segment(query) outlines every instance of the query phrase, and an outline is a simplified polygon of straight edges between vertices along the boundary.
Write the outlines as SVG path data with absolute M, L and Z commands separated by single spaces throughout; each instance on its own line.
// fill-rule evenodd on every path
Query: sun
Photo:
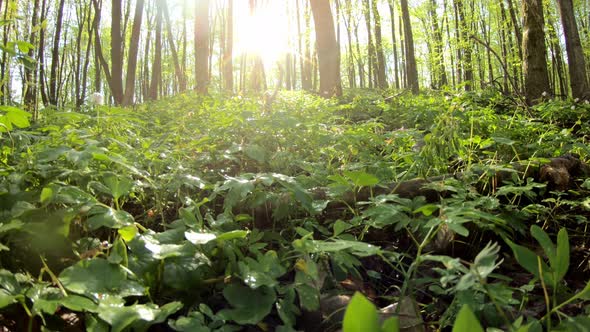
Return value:
M 270 65 L 277 61 L 280 57 L 291 51 L 289 46 L 290 20 L 287 15 L 284 2 L 281 6 L 281 1 L 275 1 L 267 3 L 251 14 L 246 1 L 240 1 L 240 3 L 235 9 L 235 55 L 239 56 L 243 54 L 257 55 L 261 57 L 265 65 Z

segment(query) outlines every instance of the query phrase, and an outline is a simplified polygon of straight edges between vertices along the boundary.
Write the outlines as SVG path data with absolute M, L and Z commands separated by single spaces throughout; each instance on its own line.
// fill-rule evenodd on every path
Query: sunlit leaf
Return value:
M 467 331 L 474 332 L 485 332 L 481 325 L 479 321 L 469 306 L 465 304 L 461 309 L 458 314 L 452 329 L 453 332 L 463 332 Z
M 355 332 L 376 331 L 380 331 L 378 312 L 374 304 L 372 303 L 360 293 L 356 292 L 347 306 L 343 322 L 343 332 Z

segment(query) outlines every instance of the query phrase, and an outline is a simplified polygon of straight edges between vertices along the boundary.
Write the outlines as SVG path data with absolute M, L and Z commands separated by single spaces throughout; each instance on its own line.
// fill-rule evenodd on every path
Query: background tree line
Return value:
M 255 15 L 256 11 L 268 4 L 269 0 L 251 0 L 249 13 L 236 12 L 234 0 L 167 1 L 163 0 L 0 0 L 2 55 L 0 60 L 1 100 L 3 104 L 23 103 L 32 113 L 42 107 L 68 105 L 80 108 L 91 93 L 102 92 L 115 105 L 126 105 L 176 94 L 192 89 L 206 94 L 211 87 L 231 93 L 259 91 L 274 87 L 315 91 L 326 97 L 341 94 L 342 88 L 408 89 L 416 93 L 421 88 L 474 90 L 493 86 L 507 93 L 522 94 L 531 102 L 548 95 L 589 98 L 590 0 L 505 0 L 501 1 L 429 0 L 414 1 L 400 0 L 282 0 L 289 23 L 288 43 L 293 48 L 272 65 L 264 64 L 260 55 L 234 52 L 235 32 L 242 27 L 236 25 L 236 15 Z

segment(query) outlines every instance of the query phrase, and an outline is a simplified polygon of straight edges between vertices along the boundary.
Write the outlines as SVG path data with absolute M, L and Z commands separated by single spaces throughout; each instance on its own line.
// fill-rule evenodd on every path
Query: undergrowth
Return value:
M 425 325 L 439 330 L 451 327 L 462 307 L 458 322 L 470 321 L 473 312 L 483 326 L 510 331 L 579 330 L 590 325 L 585 299 L 590 298 L 587 241 L 590 181 L 579 178 L 576 189 L 557 193 L 542 183 L 516 176 L 503 186 L 480 191 L 482 179 L 496 171 L 510 169 L 511 163 L 541 163 L 569 152 L 584 161 L 590 158 L 588 125 L 590 109 L 589 105 L 553 100 L 526 110 L 493 91 L 455 95 L 430 94 L 389 98 L 367 91 L 349 91 L 342 100 L 325 100 L 302 93 L 282 92 L 269 110 L 259 98 L 184 95 L 127 109 L 101 106 L 86 107 L 80 110 L 45 109 L 36 123 L 29 123 L 29 115 L 16 107 L 0 106 L 0 326 L 10 330 L 59 330 L 118 331 L 155 329 L 181 331 L 296 330 L 337 329 L 339 323 L 323 315 L 319 305 L 329 296 L 360 291 L 380 308 L 407 298 L 418 308 Z M 378 190 L 410 179 L 460 173 L 453 179 L 429 184 L 443 198 L 435 202 L 419 197 L 408 198 Z M 355 299 L 351 307 L 363 308 L 364 302 Z M 309 319 L 312 312 L 320 312 L 320 318 Z

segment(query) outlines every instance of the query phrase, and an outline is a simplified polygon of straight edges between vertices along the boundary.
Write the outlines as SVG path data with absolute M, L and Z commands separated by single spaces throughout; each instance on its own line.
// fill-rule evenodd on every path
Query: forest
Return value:
M 194 331 L 495 332 L 590 331 L 590 85 L 590 0 L 0 0 L 0 331 Z

